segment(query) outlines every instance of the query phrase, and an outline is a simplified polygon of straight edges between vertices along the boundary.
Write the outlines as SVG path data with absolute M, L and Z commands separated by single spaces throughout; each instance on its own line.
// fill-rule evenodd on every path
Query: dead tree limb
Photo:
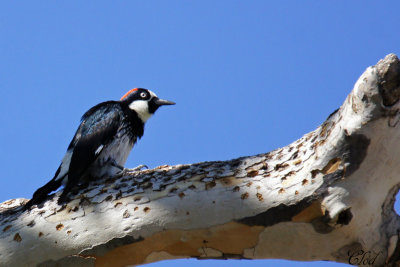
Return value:
M 59 264 L 65 266 L 87 265 L 106 266 L 122 266 L 146 263 L 166 259 L 194 257 L 219 259 L 232 258 L 260 259 L 275 258 L 306 261 L 325 260 L 361 265 L 389 266 L 400 262 L 400 244 L 399 240 L 400 220 L 393 207 L 396 194 L 400 187 L 400 101 L 400 61 L 392 54 L 364 72 L 341 107 L 329 116 L 321 126 L 289 145 L 268 153 L 225 161 L 210 162 L 173 166 L 163 166 L 122 177 L 108 178 L 78 190 L 70 203 L 62 208 L 56 204 L 59 193 L 39 207 L 22 213 L 20 206 L 27 200 L 19 199 L 3 202 L 0 207 L 0 266 L 50 266 Z

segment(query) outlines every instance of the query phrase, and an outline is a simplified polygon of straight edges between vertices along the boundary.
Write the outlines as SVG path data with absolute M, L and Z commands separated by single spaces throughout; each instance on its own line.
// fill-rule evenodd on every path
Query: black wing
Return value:
M 120 106 L 114 101 L 100 103 L 100 104 L 92 108 L 83 115 L 81 124 L 78 129 L 73 140 L 71 142 L 69 149 L 73 148 L 68 174 L 68 181 L 59 200 L 59 203 L 63 202 L 67 194 L 73 186 L 77 184 L 82 176 L 87 171 L 90 166 L 98 157 L 99 153 L 96 153 L 100 146 L 107 146 L 113 139 L 119 127 L 122 115 Z

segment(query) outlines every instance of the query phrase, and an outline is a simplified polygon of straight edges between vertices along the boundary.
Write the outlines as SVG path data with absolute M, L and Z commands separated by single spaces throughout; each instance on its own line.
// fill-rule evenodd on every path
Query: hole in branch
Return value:
M 338 218 L 336 223 L 339 224 L 345 225 L 349 224 L 353 216 L 349 208 L 339 213 Z

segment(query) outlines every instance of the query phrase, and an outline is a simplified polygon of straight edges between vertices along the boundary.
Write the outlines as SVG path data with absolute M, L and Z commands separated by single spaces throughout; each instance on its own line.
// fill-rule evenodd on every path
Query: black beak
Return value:
M 157 98 L 159 97 L 153 97 L 149 103 L 149 111 L 150 113 L 154 113 L 160 106 L 167 105 L 175 105 L 175 102 L 170 101 L 161 99 Z
M 157 98 L 156 98 L 153 100 L 154 102 L 157 106 L 168 105 L 174 105 L 177 103 L 170 101 Z

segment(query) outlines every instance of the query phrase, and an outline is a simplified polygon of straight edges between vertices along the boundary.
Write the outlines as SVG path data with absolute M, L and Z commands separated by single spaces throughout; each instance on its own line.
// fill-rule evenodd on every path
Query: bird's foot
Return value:
M 116 177 L 121 177 L 129 174 L 135 172 L 140 171 L 145 168 L 148 169 L 148 166 L 146 165 L 140 165 L 134 168 L 122 168 L 121 171 L 116 174 Z
M 135 172 L 140 171 L 145 168 L 148 169 L 149 169 L 147 165 L 142 165 L 144 164 L 140 165 L 134 168 L 124 168 L 122 171 L 126 173 Z
M 147 165 L 143 165 L 143 164 L 138 166 L 134 168 L 126 168 L 118 164 L 113 160 L 111 161 L 111 165 L 115 167 L 120 169 L 122 173 L 123 172 L 125 172 L 126 173 L 140 171 L 144 168 L 149 169 Z

